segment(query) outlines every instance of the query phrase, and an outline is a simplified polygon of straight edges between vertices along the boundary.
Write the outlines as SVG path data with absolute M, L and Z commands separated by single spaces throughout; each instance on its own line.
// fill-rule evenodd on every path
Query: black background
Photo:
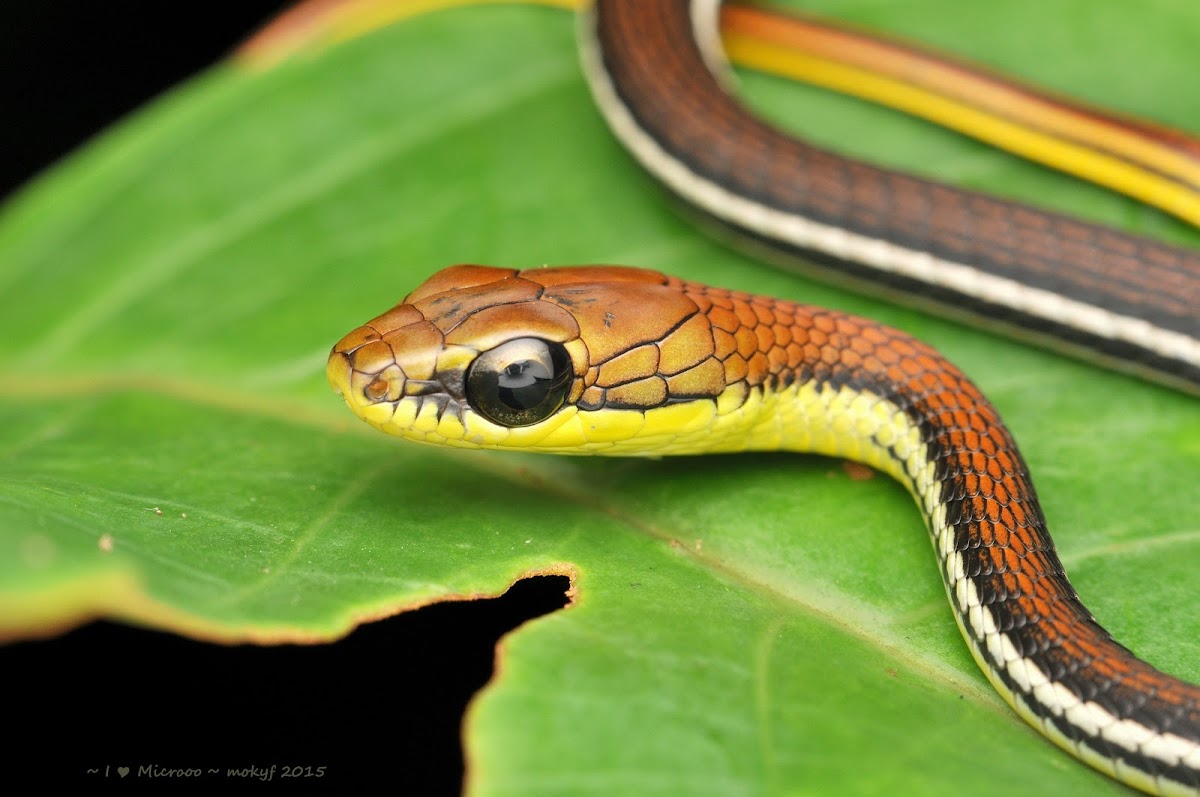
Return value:
M 342 641 L 330 645 L 262 647 L 210 645 L 162 633 L 102 622 L 93 623 L 51 640 L 0 646 L 4 727 L 17 738 L 3 747 L 4 782 L 15 785 L 24 773 L 40 786 L 64 782 L 89 792 L 103 785 L 173 791 L 174 780 L 136 776 L 138 767 L 220 769 L 276 766 L 273 783 L 359 789 L 373 787 L 406 794 L 457 794 L 464 772 L 459 737 L 462 713 L 470 697 L 491 676 L 495 642 L 509 628 L 565 605 L 566 578 L 547 577 L 522 581 L 501 599 L 434 606 L 362 627 Z M 15 2 L 0 3 L 0 196 L 5 197 L 121 117 L 220 58 L 286 3 L 249 0 L 226 4 L 157 2 Z M 326 769 L 322 778 L 281 779 L 283 766 Z M 214 793 L 243 784 L 205 775 L 205 792 Z M 116 776 L 119 765 L 134 769 L 123 781 Z

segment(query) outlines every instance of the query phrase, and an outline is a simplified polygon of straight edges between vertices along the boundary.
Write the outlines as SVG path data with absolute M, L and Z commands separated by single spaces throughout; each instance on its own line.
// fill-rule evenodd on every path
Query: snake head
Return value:
M 328 380 L 354 413 L 382 431 L 421 442 L 479 448 L 526 448 L 575 453 L 593 452 L 641 432 L 647 410 L 718 395 L 725 387 L 725 368 L 713 355 L 713 334 L 707 318 L 673 278 L 648 270 L 608 266 L 516 270 L 461 264 L 438 272 L 392 309 L 349 333 L 333 347 L 327 365 Z

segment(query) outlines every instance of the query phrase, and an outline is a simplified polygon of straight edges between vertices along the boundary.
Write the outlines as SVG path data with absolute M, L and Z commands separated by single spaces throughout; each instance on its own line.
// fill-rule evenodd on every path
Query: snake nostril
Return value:
M 363 391 L 365 397 L 371 401 L 380 401 L 388 395 L 389 389 L 389 383 L 387 379 L 380 377 L 375 379 L 366 386 Z

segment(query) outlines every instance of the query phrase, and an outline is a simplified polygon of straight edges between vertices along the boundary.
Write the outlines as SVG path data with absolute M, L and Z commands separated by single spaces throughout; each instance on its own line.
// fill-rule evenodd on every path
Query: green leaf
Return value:
M 606 133 L 578 73 L 571 16 L 542 8 L 486 7 L 424 16 L 260 73 L 226 65 L 166 97 L 47 176 L 5 209 L 0 234 L 0 633 L 10 638 L 38 637 L 100 615 L 212 640 L 332 640 L 366 620 L 434 601 L 499 593 L 527 573 L 561 572 L 574 578 L 575 604 L 523 627 L 503 641 L 498 675 L 471 708 L 465 731 L 472 794 L 634 794 L 1121 793 L 1124 788 L 1078 764 L 1035 734 L 993 693 L 959 639 L 919 515 L 902 488 L 881 478 L 858 480 L 833 460 L 774 455 L 621 462 L 457 453 L 387 440 L 352 418 L 323 382 L 325 352 L 344 332 L 393 304 L 427 275 L 449 263 L 633 262 L 716 284 L 840 307 L 903 327 L 938 345 L 990 394 L 1022 444 L 1067 566 L 1086 603 L 1117 637 L 1163 669 L 1200 681 L 1200 630 L 1193 573 L 1200 554 L 1200 407 L 1189 397 L 774 269 L 710 240 L 682 219 Z M 1200 130 L 1200 98 L 1192 84 L 1197 9 L 1175 3 L 1012 2 L 986 5 L 919 0 L 901 5 L 822 0 L 806 7 L 936 44 L 1090 100 Z M 742 89 L 764 114 L 844 150 L 962 184 L 1014 195 L 1194 246 L 1200 236 L 1165 216 L 905 117 L 749 73 Z

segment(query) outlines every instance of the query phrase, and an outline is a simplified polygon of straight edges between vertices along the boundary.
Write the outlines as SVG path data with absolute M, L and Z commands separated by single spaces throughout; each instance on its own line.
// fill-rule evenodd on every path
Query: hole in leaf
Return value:
M 277 765 L 272 780 L 281 781 L 283 767 L 325 768 L 322 786 L 401 786 L 403 793 L 459 795 L 464 772 L 460 734 L 463 712 L 469 700 L 493 675 L 495 645 L 501 636 L 527 621 L 566 606 L 569 580 L 566 576 L 538 576 L 521 580 L 499 598 L 441 603 L 362 626 L 340 641 L 325 645 L 225 646 L 104 622 L 93 623 L 52 640 L 0 646 L 0 669 L 9 684 L 5 718 L 17 734 L 11 762 L 22 762 L 41 784 L 60 781 L 95 788 L 101 779 L 119 780 L 118 767 L 131 767 L 127 777 L 150 782 L 150 771 L 201 769 L 196 779 L 213 791 L 236 785 L 232 781 L 268 777 L 270 765 Z M 159 789 L 189 778 L 161 775 L 153 780 Z

